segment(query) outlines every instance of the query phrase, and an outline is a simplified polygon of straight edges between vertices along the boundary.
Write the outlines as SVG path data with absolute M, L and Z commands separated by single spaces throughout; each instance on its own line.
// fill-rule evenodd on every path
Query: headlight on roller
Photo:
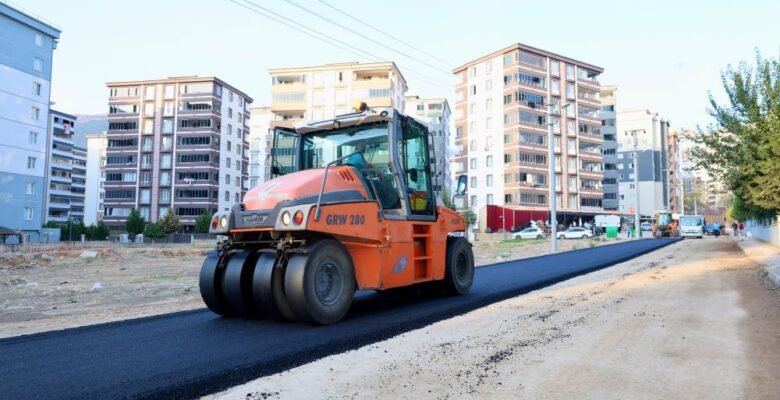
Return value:
M 289 212 L 287 211 L 285 211 L 282 215 L 281 222 L 282 220 L 283 225 L 287 226 L 289 225 L 291 221 L 291 217 Z
M 227 229 L 228 225 L 228 220 L 226 216 L 223 216 L 220 221 L 220 225 L 222 229 Z

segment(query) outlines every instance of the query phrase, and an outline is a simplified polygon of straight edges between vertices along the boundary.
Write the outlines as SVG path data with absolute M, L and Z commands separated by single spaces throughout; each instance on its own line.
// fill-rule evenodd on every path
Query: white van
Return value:
M 704 235 L 704 219 L 702 216 L 694 215 L 684 215 L 679 218 L 680 223 L 679 230 L 681 237 L 695 237 L 702 238 Z

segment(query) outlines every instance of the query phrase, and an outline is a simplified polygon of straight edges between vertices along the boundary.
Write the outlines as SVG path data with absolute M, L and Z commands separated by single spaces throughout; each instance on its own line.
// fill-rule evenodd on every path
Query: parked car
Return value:
M 709 224 L 704 226 L 704 233 L 709 236 L 720 236 L 721 232 L 721 228 L 720 225 L 716 224 Z
M 557 233 L 557 239 L 581 239 L 593 237 L 593 233 L 589 230 L 585 228 L 581 227 L 571 227 L 563 231 Z
M 545 233 L 542 229 L 538 228 L 527 228 L 513 234 L 512 237 L 514 239 L 542 239 L 546 237 Z

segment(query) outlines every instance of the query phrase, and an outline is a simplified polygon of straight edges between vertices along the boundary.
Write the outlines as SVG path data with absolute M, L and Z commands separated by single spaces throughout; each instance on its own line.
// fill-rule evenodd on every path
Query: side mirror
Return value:
M 467 182 L 468 178 L 467 175 L 462 175 L 458 177 L 458 181 L 456 189 L 455 196 L 461 196 L 465 195 L 467 186 Z
M 278 166 L 272 166 L 271 171 L 273 175 L 277 175 L 280 174 L 280 170 Z

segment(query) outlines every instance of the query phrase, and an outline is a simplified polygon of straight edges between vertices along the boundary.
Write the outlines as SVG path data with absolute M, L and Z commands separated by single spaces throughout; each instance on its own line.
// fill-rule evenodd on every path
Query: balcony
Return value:
M 369 79 L 363 79 L 357 78 L 353 81 L 352 86 L 355 89 L 370 89 L 374 88 L 379 89 L 388 89 L 392 88 L 392 80 L 387 78 L 381 78 L 373 77 Z

